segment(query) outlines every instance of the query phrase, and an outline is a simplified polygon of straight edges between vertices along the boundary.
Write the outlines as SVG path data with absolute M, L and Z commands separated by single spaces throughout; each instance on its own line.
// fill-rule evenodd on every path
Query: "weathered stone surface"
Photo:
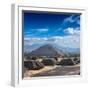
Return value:
M 30 70 L 37 70 L 43 68 L 44 66 L 42 63 L 38 61 L 31 60 L 29 61 L 24 61 L 24 66 Z
M 61 60 L 58 64 L 59 65 L 66 66 L 70 65 L 74 65 L 74 61 L 73 63 L 72 59 L 65 59 Z
M 49 66 L 54 65 L 56 64 L 56 60 L 52 58 L 45 58 L 47 59 L 43 59 L 42 62 L 44 65 L 48 66 L 51 65 Z

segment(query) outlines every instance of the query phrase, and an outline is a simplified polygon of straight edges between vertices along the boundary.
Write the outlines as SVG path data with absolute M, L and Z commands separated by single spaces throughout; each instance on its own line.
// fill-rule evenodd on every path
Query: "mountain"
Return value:
M 52 45 L 57 48 L 58 48 L 58 49 L 63 51 L 64 54 L 70 54 L 68 53 L 75 54 L 80 54 L 80 48 L 75 48 L 65 47 L 59 46 L 55 44 Z
M 44 45 L 40 47 L 37 49 L 36 49 L 30 53 L 30 55 L 35 56 L 52 56 L 50 57 L 55 56 L 64 56 L 64 54 L 62 50 L 58 50 L 58 49 L 49 44 L 45 45 Z
M 67 53 L 80 54 L 80 49 L 78 48 L 63 48 L 61 49 Z
M 34 44 L 36 45 L 28 45 L 24 46 L 24 52 L 29 53 L 38 48 L 43 45 L 38 45 Z

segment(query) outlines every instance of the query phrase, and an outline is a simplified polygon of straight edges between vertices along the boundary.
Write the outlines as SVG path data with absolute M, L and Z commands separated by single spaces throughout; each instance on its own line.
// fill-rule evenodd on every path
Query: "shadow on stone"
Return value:
M 52 58 L 45 58 L 47 59 L 43 59 L 42 62 L 45 66 L 54 66 L 56 64 L 56 60 Z
M 38 70 L 44 67 L 44 66 L 41 62 L 32 60 L 28 61 L 24 61 L 24 67 L 29 69 L 30 70 Z

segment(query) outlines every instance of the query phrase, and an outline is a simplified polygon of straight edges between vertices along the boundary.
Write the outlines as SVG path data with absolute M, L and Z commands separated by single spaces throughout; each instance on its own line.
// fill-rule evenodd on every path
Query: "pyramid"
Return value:
M 52 57 L 59 56 L 63 56 L 64 55 L 63 52 L 57 49 L 51 45 L 49 44 L 45 45 L 44 45 L 35 50 L 30 53 L 31 56 L 47 56 Z

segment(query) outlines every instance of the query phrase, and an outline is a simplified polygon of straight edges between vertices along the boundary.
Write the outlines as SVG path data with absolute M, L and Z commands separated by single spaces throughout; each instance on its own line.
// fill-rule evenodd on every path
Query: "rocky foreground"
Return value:
M 46 66 L 42 69 L 38 70 L 26 70 L 24 74 L 24 78 L 27 79 L 28 79 L 32 77 L 36 77 L 49 76 L 62 76 L 75 75 L 80 75 L 80 65 L 68 66 L 59 66 L 55 65 L 57 66 Z

